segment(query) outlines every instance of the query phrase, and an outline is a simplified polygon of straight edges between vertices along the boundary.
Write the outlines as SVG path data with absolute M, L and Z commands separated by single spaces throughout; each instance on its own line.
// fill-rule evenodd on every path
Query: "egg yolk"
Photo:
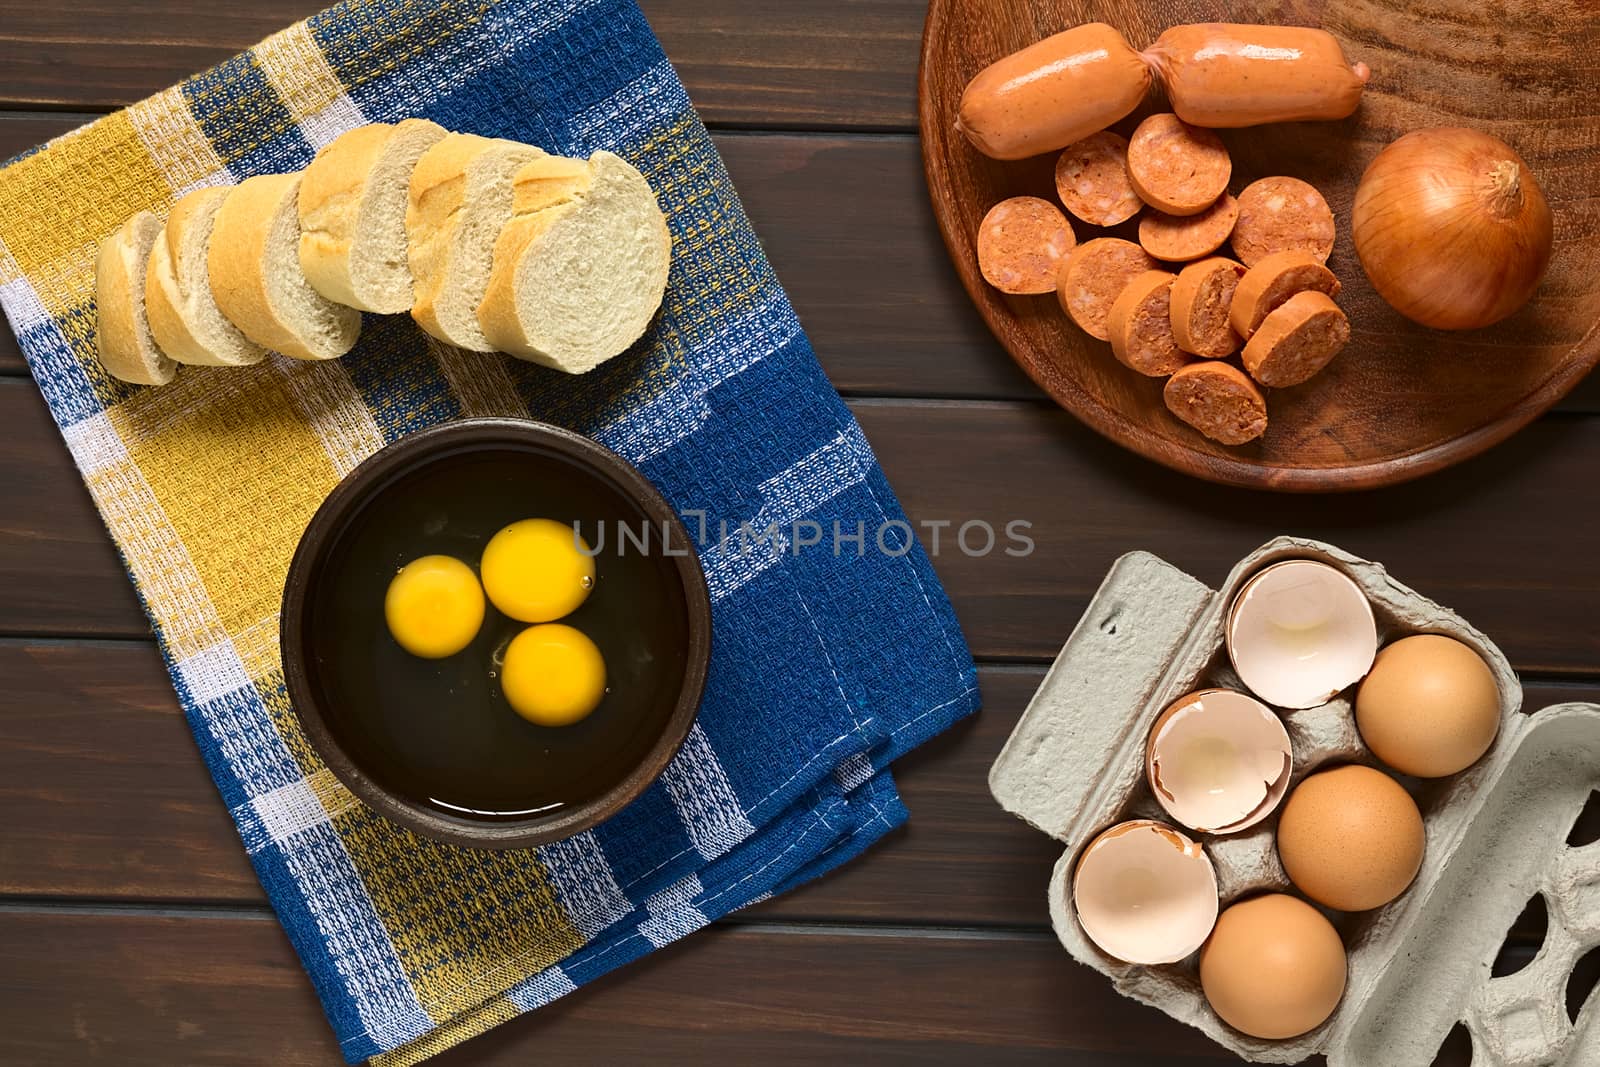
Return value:
M 543 726 L 566 726 L 582 720 L 596 708 L 605 694 L 606 679 L 604 659 L 594 642 L 579 630 L 562 624 L 535 625 L 518 634 L 506 649 L 501 670 L 503 690 L 513 709 L 527 721 Z
M 393 637 L 407 651 L 422 658 L 437 659 L 454 655 L 471 643 L 483 622 L 485 611 L 484 594 L 477 577 L 469 566 L 458 559 L 443 555 L 429 555 L 414 560 L 399 571 L 389 585 L 384 604 L 386 622 Z
M 557 620 L 576 610 L 587 597 L 595 582 L 595 563 L 588 546 L 572 527 L 547 519 L 527 519 L 502 528 L 489 542 L 480 561 L 484 589 L 494 606 L 509 617 L 524 622 L 540 623 Z

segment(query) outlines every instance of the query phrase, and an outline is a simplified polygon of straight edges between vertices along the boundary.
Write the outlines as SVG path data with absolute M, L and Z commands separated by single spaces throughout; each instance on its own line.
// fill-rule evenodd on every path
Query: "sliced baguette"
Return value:
M 341 304 L 376 313 L 395 314 L 409 311 L 414 301 L 414 287 L 407 254 L 406 215 L 412 171 L 424 152 L 447 135 L 445 129 L 426 119 L 406 119 L 397 124 L 376 123 L 352 129 L 324 147 L 303 173 L 298 202 L 300 226 L 299 260 L 308 281 L 323 297 Z
M 123 381 L 145 385 L 160 385 L 172 381 L 178 365 L 160 350 L 150 330 L 145 305 L 145 295 L 148 258 L 163 228 L 159 218 L 147 211 L 140 211 L 102 242 L 96 264 L 97 341 L 100 362 L 111 375 Z
M 514 142 L 453 133 L 426 150 L 412 172 L 407 213 L 409 259 L 416 286 L 412 317 L 430 335 L 458 347 L 479 351 L 493 351 L 476 315 L 489 281 L 496 239 L 513 214 L 513 176 L 522 166 L 545 155 L 540 149 Z
M 550 156 L 528 163 L 517 173 L 515 214 L 495 244 L 493 270 L 478 315 L 485 337 L 500 351 L 570 373 L 582 373 L 623 352 L 642 336 L 663 300 L 670 263 L 670 234 L 651 188 L 635 168 L 612 152 L 596 151 L 587 162 Z
M 151 251 L 146 278 L 145 298 L 147 314 L 154 341 L 169 357 L 181 364 L 216 366 L 241 366 L 257 363 L 265 357 L 267 350 L 252 342 L 223 316 L 212 294 L 207 252 L 217 212 L 229 192 L 223 188 L 203 188 L 185 195 L 174 206 Z
M 217 212 L 208 254 L 211 286 L 220 310 L 252 341 L 290 357 L 309 360 L 335 359 L 353 348 L 361 327 L 360 311 L 327 300 L 310 286 L 299 264 L 299 173 L 253 176 L 232 189 Z

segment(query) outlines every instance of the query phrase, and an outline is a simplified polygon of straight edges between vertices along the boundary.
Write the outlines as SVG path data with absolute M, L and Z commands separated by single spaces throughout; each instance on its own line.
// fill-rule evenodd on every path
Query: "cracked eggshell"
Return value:
M 1323 704 L 1364 677 L 1372 667 L 1378 644 L 1376 621 L 1370 603 L 1355 582 L 1335 567 L 1312 560 L 1287 560 L 1265 568 L 1246 583 L 1230 606 L 1225 637 L 1229 657 L 1242 682 L 1265 702 L 1282 708 L 1303 709 Z
M 1274 811 L 1287 791 L 1293 765 L 1291 741 L 1283 723 L 1270 708 L 1246 694 L 1215 687 L 1192 693 L 1171 704 L 1155 722 L 1147 741 L 1145 768 L 1148 785 L 1163 809 L 1182 825 L 1204 833 L 1229 834 L 1253 826 Z
M 1149 820 L 1132 820 L 1106 829 L 1083 850 L 1073 878 L 1073 904 L 1084 932 L 1102 950 L 1117 959 L 1133 964 L 1160 964 L 1181 961 L 1197 951 L 1212 931 L 1219 911 L 1218 887 L 1214 868 L 1200 845 L 1168 825 Z

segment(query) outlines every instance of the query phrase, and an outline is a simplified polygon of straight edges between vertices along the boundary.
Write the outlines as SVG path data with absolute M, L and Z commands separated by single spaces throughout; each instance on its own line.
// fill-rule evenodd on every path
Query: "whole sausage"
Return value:
M 1141 374 L 1153 377 L 1163 377 L 1173 373 L 1190 361 L 1190 357 L 1181 351 L 1173 334 L 1170 316 L 1170 293 L 1175 276 L 1158 270 L 1144 273 L 1130 281 L 1113 305 L 1106 323 L 1113 353 L 1120 362 Z
M 1248 376 L 1227 362 L 1205 361 L 1190 364 L 1177 370 L 1164 386 L 1163 394 L 1166 405 L 1175 416 L 1207 437 L 1225 445 L 1236 446 L 1260 437 L 1267 429 L 1267 409 L 1264 395 Z
M 1054 35 L 999 60 L 976 75 L 963 92 L 955 124 L 979 151 L 995 159 L 1014 160 L 1060 149 L 1109 126 L 1130 113 L 1143 99 L 1152 77 L 1145 59 L 1112 26 L 1091 22 Z
M 1348 343 L 1350 336 L 1348 319 L 1327 294 L 1307 289 L 1292 297 L 1269 315 L 1244 347 L 1242 359 L 1246 368 L 1258 382 L 1272 388 L 1291 387 L 1305 382 L 1323 369 Z
M 1233 128 L 1288 121 L 1343 119 L 1356 111 L 1371 70 L 1363 63 L 1350 63 L 1336 38 L 1322 30 L 1296 27 L 1207 23 L 1171 27 L 1143 54 L 1164 80 L 1175 112 L 1187 123 L 1204 127 Z

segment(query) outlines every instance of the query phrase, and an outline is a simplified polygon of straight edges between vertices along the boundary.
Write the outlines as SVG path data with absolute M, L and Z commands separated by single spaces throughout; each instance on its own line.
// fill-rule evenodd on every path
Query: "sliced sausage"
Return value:
M 1245 270 L 1242 265 L 1222 257 L 1213 257 L 1185 266 L 1172 286 L 1170 311 L 1174 336 L 1181 350 L 1210 359 L 1224 358 L 1237 350 L 1241 342 L 1230 322 L 1230 311 L 1236 289 Z
M 1135 131 L 1129 145 L 1128 168 L 1134 189 L 1145 202 L 1168 215 L 1193 216 L 1211 206 L 1225 191 L 1231 175 L 1231 159 L 1220 139 L 1212 131 L 1187 125 L 1169 112 L 1147 117 Z
M 1139 220 L 1139 242 L 1152 256 L 1165 261 L 1185 262 L 1208 256 L 1226 243 L 1232 234 L 1239 215 L 1239 203 L 1225 192 L 1212 206 L 1195 215 L 1175 216 L 1152 211 Z
M 1245 266 L 1253 266 L 1270 254 L 1287 251 L 1300 251 L 1325 264 L 1332 251 L 1335 239 L 1334 216 L 1326 201 L 1317 189 L 1302 180 L 1290 177 L 1267 177 L 1250 184 L 1238 197 L 1238 220 L 1232 236 L 1234 250 Z
M 1144 53 L 1165 83 L 1175 112 L 1187 123 L 1212 128 L 1235 128 L 1276 122 L 1343 119 L 1356 111 L 1371 70 L 1364 63 L 1349 63 L 1337 39 L 1323 30 L 1297 27 L 1208 23 L 1171 27 Z
M 1348 344 L 1350 329 L 1346 316 L 1326 294 L 1311 289 L 1294 296 L 1270 314 L 1245 346 L 1242 356 L 1246 368 L 1259 383 L 1274 388 L 1290 387 L 1305 382 L 1323 369 Z
M 1152 80 L 1148 64 L 1115 29 L 1103 23 L 1089 23 L 1054 35 L 992 63 L 971 80 L 962 94 L 956 125 L 979 151 L 993 158 L 1007 160 L 1024 158 L 1062 148 L 1107 127 L 1130 113 L 1141 102 Z
M 1237 446 L 1260 437 L 1267 429 L 1267 411 L 1265 398 L 1258 386 L 1243 372 L 1226 362 L 1204 361 L 1190 364 L 1177 370 L 1164 386 L 1163 395 L 1167 407 L 1175 416 L 1207 437 L 1225 445 Z
M 1336 276 L 1322 264 L 1305 253 L 1291 251 L 1268 256 L 1246 271 L 1234 295 L 1230 316 L 1234 330 L 1243 338 L 1249 339 L 1269 314 L 1297 293 L 1313 289 L 1334 298 L 1339 294 L 1341 286 Z
M 1180 349 L 1173 334 L 1170 317 L 1170 293 L 1175 277 L 1168 272 L 1155 270 L 1143 273 L 1128 283 L 1113 305 L 1107 323 L 1110 343 L 1115 357 L 1131 369 L 1150 377 L 1163 377 L 1173 373 L 1190 360 Z
M 1144 204 L 1132 187 L 1127 168 L 1128 141 L 1116 133 L 1100 131 L 1068 146 L 1057 160 L 1054 176 L 1057 193 L 1069 212 L 1086 223 L 1104 227 L 1115 226 L 1130 219 L 1142 209 Z
M 1007 199 L 992 207 L 980 224 L 977 240 L 977 254 L 981 272 L 988 283 L 1006 293 L 1022 295 L 1048 293 L 1056 288 L 1062 265 L 1076 244 L 1076 238 L 1065 215 L 1049 201 L 1025 196 Z
M 1139 245 L 1118 238 L 1099 238 L 1085 242 L 1072 252 L 1062 270 L 1057 291 L 1059 301 L 1064 311 L 1083 331 L 1100 340 L 1108 340 L 1107 321 L 1113 303 L 1132 279 L 1157 267 L 1157 263 Z

